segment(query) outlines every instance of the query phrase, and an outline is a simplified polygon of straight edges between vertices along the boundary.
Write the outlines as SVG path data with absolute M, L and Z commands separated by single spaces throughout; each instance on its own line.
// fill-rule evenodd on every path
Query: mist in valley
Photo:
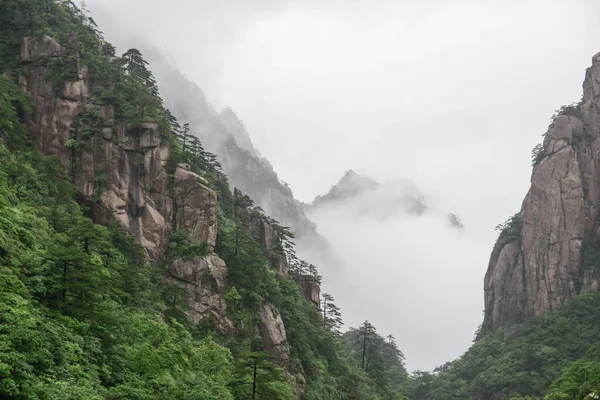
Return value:
M 362 191 L 359 195 L 313 207 L 299 207 L 317 227 L 317 231 L 328 243 L 327 250 L 299 242 L 299 254 L 318 265 L 323 276 L 323 290 L 332 294 L 342 311 L 346 327 L 357 325 L 368 318 L 383 335 L 393 334 L 406 356 L 408 370 L 430 370 L 466 351 L 483 316 L 483 278 L 497 233 L 493 228 L 518 210 L 530 180 L 530 149 L 539 142 L 556 108 L 579 99 L 583 71 L 600 47 L 600 5 L 595 0 L 559 1 L 425 1 L 421 2 L 365 1 L 222 1 L 92 0 L 87 3 L 106 36 L 123 51 L 130 47 L 148 48 L 165 55 L 174 70 L 152 64 L 167 104 L 194 122 L 209 151 L 223 144 L 221 109 L 231 106 L 254 146 L 292 190 L 296 199 L 309 205 L 317 195 L 325 195 L 349 168 L 384 185 Z M 407 190 L 423 200 L 428 209 L 420 213 L 411 212 L 405 201 Z M 465 227 L 458 229 L 449 223 L 449 212 L 458 215 Z M 201 90 L 188 90 L 177 70 Z

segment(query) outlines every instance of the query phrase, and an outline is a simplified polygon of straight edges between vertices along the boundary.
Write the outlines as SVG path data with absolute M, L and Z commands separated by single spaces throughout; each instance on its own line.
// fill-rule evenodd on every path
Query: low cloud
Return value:
M 579 100 L 584 73 L 592 56 L 600 50 L 600 3 L 596 0 L 421 1 L 361 0 L 344 1 L 256 0 L 199 1 L 185 0 L 88 0 L 102 30 L 123 49 L 145 41 L 169 54 L 176 65 L 206 92 L 208 99 L 218 107 L 231 106 L 249 131 L 256 146 L 303 202 L 326 191 L 350 167 L 380 181 L 408 178 L 415 182 L 431 204 L 439 205 L 441 213 L 418 216 L 400 213 L 383 220 L 354 214 L 348 207 L 313 214 L 320 231 L 332 244 L 342 265 L 325 260 L 321 268 L 327 290 L 335 296 L 349 326 L 369 318 L 382 332 L 395 334 L 411 369 L 430 369 L 461 354 L 468 346 L 483 313 L 483 278 L 496 234 L 492 228 L 518 210 L 530 182 L 530 149 L 540 141 L 555 108 Z M 444 212 L 459 214 L 465 225 L 463 233 L 449 228 Z M 137 34 L 136 41 L 121 34 L 124 29 Z
M 482 242 L 474 230 L 456 228 L 451 225 L 448 216 L 450 212 L 441 204 L 428 200 L 422 192 L 407 179 L 386 183 L 376 188 L 370 187 L 352 196 L 328 201 L 321 206 L 311 209 L 309 216 L 318 224 L 320 233 L 329 240 L 336 263 L 323 260 L 324 290 L 333 294 L 341 307 L 346 326 L 357 326 L 367 318 L 384 334 L 394 334 L 401 345 L 411 369 L 429 369 L 457 357 L 468 347 L 482 316 L 482 263 L 489 255 L 490 243 Z M 300 251 L 310 259 L 320 261 L 321 255 L 303 247 Z M 428 205 L 426 209 L 415 210 L 416 199 Z

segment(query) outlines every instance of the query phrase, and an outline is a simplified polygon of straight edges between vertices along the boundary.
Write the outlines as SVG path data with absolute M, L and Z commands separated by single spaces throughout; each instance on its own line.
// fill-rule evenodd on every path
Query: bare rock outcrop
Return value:
M 215 192 L 202 184 L 199 176 L 180 167 L 176 169 L 174 180 L 174 197 L 176 204 L 176 214 L 174 217 L 174 225 L 175 229 L 182 231 L 186 234 L 186 238 L 191 241 L 208 243 L 210 251 L 214 246 L 217 234 L 217 197 Z
M 182 166 L 169 166 L 170 150 L 157 124 L 145 123 L 129 126 L 115 122 L 113 106 L 91 98 L 87 67 L 79 62 L 74 37 L 66 48 L 47 35 L 23 39 L 21 47 L 21 59 L 25 72 L 19 80 L 34 102 L 34 110 L 26 119 L 26 124 L 39 150 L 46 154 L 56 155 L 76 186 L 82 199 L 91 205 L 94 220 L 102 224 L 116 218 L 134 236 L 146 251 L 149 258 L 155 260 L 164 256 L 167 248 L 169 231 L 176 230 L 183 232 L 187 240 L 207 243 L 209 252 L 214 248 L 217 232 L 217 197 L 215 192 L 204 185 L 200 177 Z M 231 322 L 224 316 L 226 307 L 224 299 L 226 268 L 225 263 L 214 254 L 201 258 L 175 261 L 170 279 L 185 287 L 190 296 L 190 316 L 195 323 L 206 317 L 216 318 L 218 328 L 226 332 L 233 330 Z M 55 67 L 64 67 L 73 72 L 56 79 L 51 69 Z
M 289 267 L 286 257 L 283 253 L 281 233 L 276 228 L 275 221 L 262 215 L 248 213 L 244 208 L 238 207 L 236 212 L 240 218 L 248 227 L 248 229 L 252 236 L 261 246 L 263 254 L 277 272 L 284 275 L 288 273 Z M 239 200 L 244 196 L 239 189 L 234 188 L 234 197 Z
M 46 35 L 29 38 L 29 37 L 24 38 L 21 44 L 21 62 L 25 63 L 29 63 L 38 61 L 49 58 L 57 58 L 64 57 L 68 54 L 65 48 L 51 37 Z
M 182 232 L 188 241 L 207 243 L 209 253 L 214 249 L 217 233 L 217 194 L 206 186 L 204 180 L 184 165 L 173 165 L 168 141 L 155 123 L 140 123 L 132 126 L 116 120 L 113 106 L 93 97 L 87 67 L 80 62 L 75 39 L 69 40 L 68 46 L 64 46 L 47 36 L 24 38 L 21 48 L 21 59 L 24 72 L 19 81 L 34 101 L 34 110 L 26 119 L 26 124 L 41 152 L 58 156 L 62 165 L 77 188 L 80 198 L 91 206 L 92 217 L 100 224 L 117 219 L 137 239 L 151 260 L 166 260 L 169 234 L 174 230 Z M 182 287 L 189 296 L 188 314 L 195 323 L 211 319 L 222 332 L 232 334 L 236 331 L 226 314 L 227 307 L 225 302 L 227 267 L 224 261 L 214 254 L 188 259 L 179 258 L 171 262 L 166 280 Z M 290 368 L 292 362 L 284 325 L 277 308 L 265 303 L 260 310 L 258 328 L 267 350 L 271 352 L 274 361 L 285 368 Z M 248 215 L 248 229 L 262 246 L 265 256 L 279 273 L 286 274 L 288 266 L 281 252 L 281 238 L 271 219 L 254 218 Z M 316 288 L 307 288 L 307 297 L 318 299 Z M 55 66 L 67 67 L 68 73 L 55 75 Z
M 251 229 L 254 237 L 260 244 L 264 254 L 276 271 L 284 275 L 288 273 L 289 266 L 285 257 L 281 252 L 281 239 L 278 233 L 274 228 L 272 224 L 267 221 L 258 219 L 252 219 L 251 224 Z
M 227 305 L 225 301 L 227 269 L 225 262 L 217 256 L 213 254 L 203 257 L 197 256 L 190 260 L 180 259 L 175 260 L 172 265 L 170 281 L 184 287 L 190 297 L 190 308 L 187 313 L 195 324 L 204 319 L 214 320 L 217 328 L 224 333 L 231 333 L 236 332 L 233 324 L 226 316 Z
M 273 361 L 282 367 L 288 369 L 291 364 L 291 358 L 289 346 L 287 342 L 286 330 L 278 310 L 271 304 L 266 303 L 261 306 L 259 314 L 260 318 L 259 329 L 266 350 L 270 352 L 273 358 Z
M 81 101 L 73 99 L 76 89 L 80 90 L 76 97 L 83 101 L 89 92 L 89 87 L 87 79 L 87 70 L 74 61 L 70 65 L 78 70 L 78 79 L 74 82 L 65 84 L 67 96 L 58 93 L 64 88 L 56 88 L 54 82 L 49 78 L 51 63 L 66 59 L 68 50 L 50 37 L 44 35 L 36 37 L 23 39 L 21 46 L 21 61 L 27 69 L 27 77 L 21 77 L 20 82 L 23 87 L 30 95 L 35 107 L 33 112 L 27 116 L 27 126 L 37 147 L 43 152 L 49 154 L 57 154 L 64 168 L 69 170 L 71 149 L 64 144 L 71 138 L 71 127 L 76 118 L 82 112 L 82 105 Z
M 300 288 L 300 292 L 303 297 L 313 303 L 318 307 L 320 306 L 320 295 L 321 291 L 320 286 L 312 275 L 301 275 L 294 278 L 298 284 Z
M 68 171 L 81 194 L 88 199 L 98 196 L 103 204 L 94 204 L 94 216 L 100 223 L 112 218 L 119 220 L 138 240 L 152 259 L 160 258 L 166 248 L 168 232 L 173 228 L 184 232 L 188 241 L 207 242 L 210 250 L 215 246 L 217 228 L 216 193 L 205 186 L 197 175 L 180 167 L 169 173 L 166 168 L 170 152 L 157 125 L 152 123 L 142 123 L 132 127 L 115 124 L 113 106 L 90 99 L 90 89 L 86 66 L 78 62 L 78 56 L 72 57 L 73 66 L 78 72 L 75 80 L 66 82 L 62 88 L 56 88 L 48 73 L 49 61 L 67 60 L 68 50 L 47 35 L 23 39 L 21 50 L 21 60 L 28 73 L 21 80 L 25 90 L 30 94 L 35 106 L 34 111 L 27 119 L 27 126 L 40 150 L 47 154 L 57 154 L 64 168 Z M 78 128 L 78 122 L 84 120 L 88 126 L 92 118 L 95 132 L 91 134 Z
M 600 197 L 600 71 L 600 53 L 593 58 L 593 64 L 587 71 L 583 87 L 584 95 L 581 103 L 576 107 L 571 107 L 554 119 L 545 136 L 541 152 L 533 171 L 530 188 L 523 202 L 521 213 L 500 236 L 494 248 L 485 278 L 485 316 L 482 332 L 494 331 L 502 327 L 509 326 L 558 308 L 566 304 L 572 297 L 581 293 L 598 289 L 599 271 L 583 267 L 583 250 L 585 237 L 598 229 Z

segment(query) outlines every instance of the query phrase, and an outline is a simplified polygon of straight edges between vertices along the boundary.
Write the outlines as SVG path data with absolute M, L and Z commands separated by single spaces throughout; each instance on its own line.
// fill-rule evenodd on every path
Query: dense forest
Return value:
M 393 341 L 380 346 L 381 337 L 371 328 L 362 346 L 346 341 L 339 331 L 342 317 L 328 294 L 322 309 L 300 295 L 298 276 L 319 278 L 315 267 L 295 258 L 291 233 L 264 214 L 246 195 L 232 192 L 215 156 L 205 151 L 187 124 L 178 122 L 163 105 L 154 79 L 141 53 L 133 48 L 121 55 L 101 35 L 92 18 L 72 2 L 47 0 L 11 0 L 0 5 L 0 118 L 0 269 L 1 273 L 0 352 L 0 394 L 7 399 L 288 399 L 300 397 L 310 399 L 401 399 L 400 382 L 408 378 L 401 355 Z M 178 165 L 184 165 L 218 195 L 218 232 L 214 250 L 204 242 L 192 242 L 180 231 L 171 230 L 168 245 L 161 257 L 152 258 L 117 220 L 100 225 L 93 221 L 95 207 L 102 201 L 98 194 L 88 198 L 78 193 L 76 181 L 83 168 L 82 159 L 100 128 L 100 114 L 92 105 L 81 112 L 71 128 L 71 138 L 64 143 L 70 154 L 70 165 L 65 171 L 57 155 L 40 154 L 25 124 L 35 105 L 23 90 L 19 78 L 28 79 L 29 72 L 19 58 L 22 39 L 42 35 L 64 45 L 71 53 L 66 57 L 51 57 L 41 60 L 46 79 L 53 83 L 53 95 L 59 98 L 66 83 L 76 80 L 84 63 L 91 90 L 89 103 L 113 106 L 115 124 L 133 131 L 140 123 L 156 124 L 171 155 L 164 168 L 172 175 Z M 209 317 L 196 324 L 188 317 L 189 295 L 172 278 L 170 268 L 175 261 L 207 257 L 212 250 L 227 264 L 226 287 L 227 319 L 233 322 L 234 332 L 219 329 Z M 285 326 L 288 360 L 279 363 L 268 350 L 256 326 L 266 303 L 278 312 Z M 258 219 L 276 231 L 281 245 L 267 257 L 249 226 Z M 105 171 L 94 173 L 96 193 L 101 193 L 109 180 Z M 379 359 L 377 368 L 361 365 L 361 353 Z M 289 265 L 289 274 L 275 271 L 282 260 Z M 380 375 L 389 366 L 394 372 Z
M 369 321 L 342 334 L 342 315 L 332 295 L 322 294 L 316 302 L 302 294 L 302 281 L 321 282 L 316 267 L 295 257 L 293 234 L 255 206 L 249 197 L 232 189 L 216 157 L 205 150 L 186 122 L 177 120 L 164 106 L 150 68 L 140 52 L 133 48 L 120 55 L 105 39 L 83 5 L 57 0 L 3 0 L 0 9 L 0 399 L 250 399 L 365 400 L 524 399 L 571 400 L 600 397 L 600 294 L 581 294 L 563 308 L 517 326 L 479 335 L 465 355 L 430 372 L 406 372 L 403 353 L 392 335 L 382 336 Z M 136 135 L 141 124 L 154 124 L 160 133 L 159 143 L 170 151 L 164 167 L 171 186 L 177 172 L 184 167 L 218 196 L 216 244 L 190 240 L 182 230 L 170 229 L 165 249 L 156 258 L 115 218 L 98 218 L 110 172 L 105 168 L 94 171 L 92 196 L 82 195 L 78 179 L 85 169 L 85 157 L 97 145 L 94 138 L 104 135 L 100 106 L 114 109 L 114 126 Z M 38 61 L 56 99 L 82 74 L 82 64 L 90 86 L 86 105 L 80 109 L 58 154 L 43 152 L 27 127 L 36 105 L 24 89 L 32 74 L 21 54 L 24 38 L 43 37 L 42 43 L 60 43 L 66 50 L 65 56 L 50 56 Z M 195 320 L 190 317 L 190 295 L 173 275 L 173 266 L 216 256 L 228 267 L 223 288 L 224 314 Z M 265 308 L 283 322 L 286 339 L 276 355 L 260 329 Z M 600 259 L 600 241 L 586 241 L 586 263 L 595 265 Z M 500 226 L 499 242 L 514 234 L 519 214 Z M 277 246 L 266 248 L 259 231 L 267 228 L 275 233 Z M 206 282 L 207 291 L 219 292 L 220 281 Z M 135 173 L 143 176 L 143 159 Z M 65 169 L 63 149 L 69 161 Z

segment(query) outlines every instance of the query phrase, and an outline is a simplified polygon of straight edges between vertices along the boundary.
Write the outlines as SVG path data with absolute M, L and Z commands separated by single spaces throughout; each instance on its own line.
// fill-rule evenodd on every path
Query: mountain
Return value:
M 425 372 L 416 373 L 408 391 L 408 398 L 422 400 L 449 400 L 467 398 L 478 400 L 594 399 L 600 392 L 600 326 L 597 319 L 600 306 L 599 280 L 600 260 L 599 224 L 600 180 L 599 170 L 600 158 L 600 58 L 600 53 L 592 57 L 592 66 L 587 69 L 583 86 L 583 97 L 579 103 L 561 107 L 554 116 L 541 144 L 533 148 L 531 186 L 523 201 L 521 210 L 496 227 L 501 232 L 493 249 L 484 282 L 485 302 L 484 320 L 471 347 L 458 359 L 444 364 L 431 373 Z
M 0 398 L 13 399 L 295 399 L 416 400 L 595 399 L 600 392 L 600 295 L 598 291 L 600 166 L 600 53 L 586 72 L 581 103 L 559 109 L 541 145 L 534 147 L 532 183 L 521 210 L 497 227 L 500 231 L 485 277 L 485 318 L 472 346 L 461 357 L 430 372 L 416 371 L 409 376 L 393 335 L 384 339 L 369 321 L 341 335 L 341 315 L 331 295 L 320 293 L 321 278 L 315 266 L 296 256 L 290 231 L 261 209 L 241 187 L 297 224 L 299 234 L 315 231 L 298 202 L 254 147 L 242 123 L 231 110 L 214 111 L 198 88 L 184 80 L 162 84 L 181 120 L 166 108 L 156 81 L 140 51 L 132 48 L 119 57 L 114 47 L 104 40 L 93 20 L 72 2 L 45 0 L 13 0 L 0 6 Z M 370 218 L 384 218 L 391 213 L 415 213 L 411 207 L 422 197 L 408 182 L 379 183 L 348 171 L 338 185 L 312 205 L 322 210 L 344 207 Z M 228 167 L 238 184 L 231 184 L 221 165 Z M 181 127 L 188 121 L 195 131 L 194 136 Z M 430 293 L 442 303 L 446 292 Z M 426 251 L 441 251 L 433 243 Z
M 425 197 L 414 183 L 406 179 L 400 179 L 381 183 L 368 177 L 363 176 L 349 169 L 336 184 L 324 195 L 317 196 L 312 203 L 303 206 L 309 216 L 313 213 L 322 212 L 341 207 L 349 208 L 351 212 L 356 215 L 370 216 L 380 220 L 384 220 L 400 213 L 405 213 L 418 216 L 428 212 L 439 212 L 435 208 L 429 205 Z M 451 226 L 457 228 L 463 227 L 459 217 L 452 212 L 445 216 Z
M 195 136 L 165 105 L 156 81 L 141 52 L 133 47 L 121 55 L 102 37 L 94 20 L 72 2 L 48 0 L 16 0 L 0 5 L 0 393 L 2 399 L 318 399 L 324 392 L 334 398 L 402 398 L 397 386 L 408 379 L 401 353 L 393 342 L 371 349 L 347 347 L 340 333 L 341 317 L 330 295 L 319 296 L 321 279 L 315 266 L 296 257 L 290 229 L 281 225 L 235 186 L 242 186 L 255 194 L 271 190 L 270 198 L 284 198 L 293 210 L 297 203 L 264 159 L 257 155 L 242 124 L 229 109 L 215 114 L 199 89 L 182 79 L 167 88 L 187 98 L 171 97 L 182 118 L 194 119 Z M 233 186 L 221 167 L 235 162 L 251 168 L 246 182 L 241 166 Z M 366 343 L 384 341 L 371 325 L 363 336 Z M 206 149 L 211 146 L 223 152 L 223 161 Z M 198 139 L 205 134 L 206 144 Z
M 201 140 L 205 148 L 217 155 L 232 187 L 236 187 L 248 196 L 268 214 L 285 226 L 290 227 L 300 245 L 305 244 L 327 252 L 327 242 L 318 234 L 316 226 L 306 215 L 301 205 L 295 198 L 290 188 L 280 180 L 271 163 L 259 153 L 252 143 L 251 137 L 243 123 L 231 108 L 227 107 L 219 112 L 208 102 L 203 91 L 167 61 L 164 55 L 156 50 L 142 44 L 141 48 L 151 64 L 151 69 L 155 75 L 166 105 L 178 119 L 190 124 L 191 132 Z
M 502 327 L 510 326 L 560 308 L 569 303 L 574 296 L 591 291 L 597 291 L 600 280 L 600 270 L 596 263 L 599 249 L 597 233 L 599 229 L 600 203 L 600 145 L 597 139 L 600 135 L 600 55 L 593 57 L 593 65 L 586 71 L 582 99 L 578 104 L 561 108 L 544 135 L 544 142 L 533 150 L 533 169 L 530 188 L 522 204 L 521 210 L 501 226 L 502 231 L 492 253 L 485 279 L 485 316 L 482 332 L 493 332 Z
M 313 200 L 312 205 L 316 207 L 322 206 L 328 203 L 337 202 L 342 202 L 369 191 L 378 189 L 381 185 L 381 184 L 370 178 L 359 175 L 352 170 L 348 170 L 335 186 L 333 186 L 328 193 L 322 196 L 318 196 Z

